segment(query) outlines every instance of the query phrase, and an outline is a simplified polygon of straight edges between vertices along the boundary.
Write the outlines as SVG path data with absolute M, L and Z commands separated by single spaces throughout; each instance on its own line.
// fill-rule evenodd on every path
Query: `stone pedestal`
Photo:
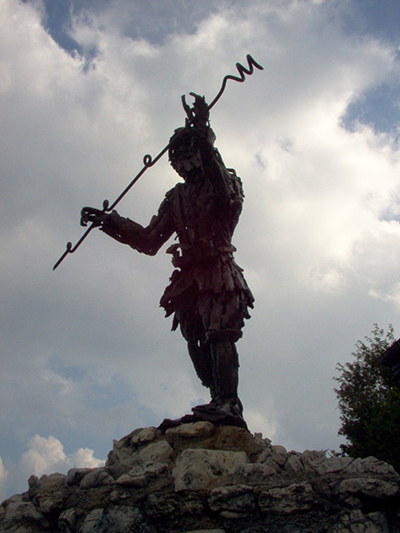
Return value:
M 351 533 L 361 531 L 367 533 L 400 531 L 400 477 L 391 466 L 374 458 L 356 459 L 345 457 L 328 457 L 322 451 L 288 452 L 283 446 L 273 445 L 259 434 L 252 435 L 242 427 L 219 426 L 202 421 L 169 428 L 165 432 L 154 427 L 137 429 L 114 444 L 105 467 L 92 469 L 71 469 L 67 475 L 30 476 L 28 492 L 8 498 L 0 507 L 0 531 L 14 532 L 115 533 L 127 532 L 150 533 L 258 533 L 306 532 Z

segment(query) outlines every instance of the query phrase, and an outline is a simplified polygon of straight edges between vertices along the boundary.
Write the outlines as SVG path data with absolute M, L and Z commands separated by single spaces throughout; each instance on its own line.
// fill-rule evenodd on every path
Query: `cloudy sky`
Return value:
M 240 393 L 250 429 L 290 449 L 338 449 L 342 440 L 336 435 L 340 425 L 334 388 L 335 365 L 350 360 L 355 343 L 369 334 L 375 322 L 385 329 L 390 323 L 400 336 L 400 99 L 399 38 L 400 8 L 399 0 L 162 0 L 40 0 L 34 1 L 0 0 L 1 186 L 1 267 L 2 315 L 0 391 L 0 498 L 26 489 L 29 475 L 65 471 L 72 466 L 97 466 L 105 459 L 113 442 L 138 427 L 159 425 L 164 418 L 186 415 L 192 406 L 208 400 L 208 391 L 199 384 L 179 332 L 173 332 L 158 303 L 172 269 L 164 246 L 157 257 L 145 257 L 95 231 L 54 273 L 51 268 L 69 242 L 80 238 L 79 213 L 83 205 L 101 206 L 104 199 L 112 201 L 141 168 L 143 155 L 158 153 L 185 118 L 179 98 L 193 90 L 213 100 L 225 74 L 236 74 L 235 62 L 244 63 L 247 52 L 265 67 L 241 84 L 229 82 L 224 95 L 212 112 L 212 123 L 224 161 L 242 177 L 246 194 L 244 211 L 234 239 L 237 262 L 243 267 L 257 303 L 238 346 L 240 357 Z M 178 180 L 165 158 L 147 172 L 118 207 L 118 212 L 146 225 L 166 193 Z

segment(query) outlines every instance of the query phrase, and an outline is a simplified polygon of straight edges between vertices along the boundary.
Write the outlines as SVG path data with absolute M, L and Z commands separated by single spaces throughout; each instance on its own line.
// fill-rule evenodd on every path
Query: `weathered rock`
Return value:
M 39 531 L 43 528 L 45 531 L 50 525 L 50 524 L 43 513 L 39 511 L 36 505 L 31 501 L 24 501 L 23 495 L 17 495 L 6 500 L 3 504 L 5 511 L 1 520 L 1 526 L 0 531 L 9 531 L 13 533 Z
M 338 487 L 338 493 L 341 498 L 345 500 L 350 496 L 355 496 L 372 498 L 378 500 L 393 497 L 399 493 L 399 481 L 386 481 L 382 479 L 372 478 L 352 478 L 341 481 Z
M 155 528 L 144 523 L 143 517 L 139 509 L 126 506 L 120 506 L 109 509 L 95 509 L 87 515 L 82 526 L 78 531 L 81 533 L 118 533 L 132 531 L 137 531 L 143 533 L 151 533 L 156 532 Z
M 395 533 L 400 530 L 400 477 L 391 466 L 374 458 L 356 459 L 345 457 L 327 457 L 323 451 L 288 452 L 283 446 L 273 445 L 259 434 L 253 436 L 243 428 L 213 425 L 208 422 L 197 422 L 168 429 L 165 434 L 155 427 L 138 429 L 114 443 L 105 467 L 97 468 L 71 469 L 67 475 L 55 474 L 29 478 L 27 492 L 8 499 L 0 507 L 0 530 L 9 533 L 84 533 L 128 531 L 132 533 L 302 533 Z
M 144 487 L 149 483 L 151 479 L 155 478 L 167 469 L 167 465 L 162 463 L 156 463 L 150 462 L 133 468 L 127 473 L 120 476 L 115 482 L 119 485 L 130 487 Z
M 339 521 L 330 528 L 327 533 L 390 533 L 393 531 L 398 531 L 398 529 L 392 530 L 388 520 L 384 513 L 378 512 L 374 512 L 366 514 L 359 510 L 353 510 L 340 516 Z
M 37 508 L 40 512 L 47 513 L 53 512 L 61 509 L 63 504 L 65 483 L 66 475 L 55 473 L 50 475 L 45 475 L 38 479 L 35 475 L 35 478 L 30 477 L 29 488 L 29 494 L 30 498 L 35 504 Z
M 287 471 L 292 472 L 297 474 L 301 474 L 305 471 L 305 467 L 301 457 L 301 454 L 293 452 L 288 455 L 286 463 L 284 463 L 284 469 Z
M 276 474 L 276 470 L 264 464 L 244 463 L 239 463 L 233 468 L 232 475 L 232 479 L 234 484 L 241 484 L 258 485 L 268 483 L 270 477 Z
M 76 530 L 75 526 L 78 520 L 76 510 L 72 507 L 61 512 L 59 516 L 58 523 L 61 532 L 69 533 Z
M 317 499 L 311 485 L 305 482 L 300 484 L 293 484 L 287 487 L 271 489 L 260 494 L 259 503 L 262 512 L 278 512 L 284 514 L 288 514 L 298 512 L 310 511 L 316 503 Z
M 99 470 L 95 468 L 72 468 L 67 473 L 65 481 L 67 485 L 79 485 L 81 481 L 85 476 L 91 472 Z
M 139 430 L 134 431 L 131 435 L 130 441 L 133 446 L 138 445 L 153 441 L 161 433 L 154 427 L 149 427 L 147 428 L 143 428 Z
M 138 453 L 138 458 L 145 462 L 150 462 L 167 463 L 173 453 L 173 448 L 164 440 L 154 443 L 148 445 L 144 448 Z
M 172 436 L 176 435 L 184 438 L 193 439 L 191 438 L 207 437 L 211 436 L 215 431 L 215 426 L 207 421 L 198 421 L 200 422 L 184 424 L 173 428 L 169 428 L 166 432 L 166 436 Z
M 229 452 L 213 450 L 195 449 L 187 449 L 179 457 L 175 468 L 172 474 L 175 480 L 175 491 L 188 490 L 208 490 L 226 483 L 228 477 L 232 472 L 236 465 L 250 462 L 247 456 L 244 452 Z
M 347 473 L 352 475 L 367 474 L 390 475 L 397 475 L 395 469 L 389 464 L 379 460 L 374 457 L 368 457 L 363 459 L 359 458 L 352 461 L 347 468 Z
M 317 471 L 318 467 L 323 463 L 327 461 L 326 453 L 324 451 L 306 450 L 300 455 L 301 460 L 304 465 L 306 471 Z
M 286 449 L 283 446 L 277 445 L 266 447 L 259 456 L 256 462 L 262 463 L 272 468 L 280 470 L 285 464 L 287 462 L 288 456 Z
M 106 467 L 109 473 L 115 477 L 127 471 L 141 463 L 141 462 L 138 458 L 138 453 L 136 449 L 132 447 L 121 448 L 119 444 L 114 441 L 114 447 L 112 451 L 108 454 L 108 459 L 106 462 Z
M 81 481 L 79 485 L 81 489 L 87 489 L 113 484 L 114 480 L 104 469 L 100 468 L 86 474 Z
M 316 469 L 317 473 L 321 475 L 331 473 L 338 473 L 343 472 L 348 468 L 350 464 L 354 462 L 354 458 L 348 457 L 332 457 L 318 465 Z
M 197 516 L 204 514 L 204 505 L 200 496 L 196 493 L 185 494 L 181 495 L 182 496 L 161 494 L 153 494 L 149 495 L 145 503 L 145 514 L 153 519 L 161 519 L 166 517 Z
M 208 499 L 209 506 L 212 511 L 220 513 L 221 516 L 227 518 L 241 518 L 255 511 L 256 507 L 256 501 L 253 488 L 245 485 L 235 485 L 237 486 L 225 487 L 221 487 L 213 490 L 210 497 Z

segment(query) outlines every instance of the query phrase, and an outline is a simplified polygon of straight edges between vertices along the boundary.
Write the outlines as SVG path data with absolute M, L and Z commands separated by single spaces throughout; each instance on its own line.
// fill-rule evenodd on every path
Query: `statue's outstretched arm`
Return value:
M 145 227 L 127 218 L 122 217 L 115 211 L 109 214 L 87 207 L 82 210 L 82 220 L 89 222 L 95 222 L 103 232 L 120 242 L 128 245 L 140 252 L 149 255 L 155 255 L 161 247 L 171 236 L 175 230 L 170 201 L 166 197 L 159 209 L 157 215 L 153 216 L 149 225 Z

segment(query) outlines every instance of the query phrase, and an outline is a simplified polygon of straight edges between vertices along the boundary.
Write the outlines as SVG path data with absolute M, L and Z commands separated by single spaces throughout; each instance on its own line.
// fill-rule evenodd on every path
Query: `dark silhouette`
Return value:
M 244 319 L 250 318 L 248 309 L 253 307 L 254 298 L 244 278 L 242 269 L 234 262 L 233 252 L 237 249 L 230 243 L 242 209 L 243 193 L 241 181 L 234 170 L 226 168 L 218 151 L 214 147 L 215 135 L 209 124 L 209 111 L 204 98 L 194 95 L 195 101 L 191 109 L 184 103 L 188 119 L 185 127 L 176 130 L 169 143 L 169 159 L 172 166 L 184 180 L 168 192 L 158 211 L 146 228 L 114 211 L 110 213 L 88 207 L 83 208 L 81 221 L 85 226 L 89 221 L 99 226 L 104 233 L 142 253 L 154 256 L 163 244 L 176 232 L 178 241 L 166 250 L 173 255 L 172 262 L 175 268 L 159 304 L 166 310 L 166 316 L 173 315 L 173 331 L 179 325 L 182 333 L 187 342 L 190 356 L 202 384 L 210 389 L 211 397 L 210 404 L 194 407 L 191 419 L 246 426 L 243 417 L 243 409 L 238 394 L 238 356 L 235 344 L 242 335 Z

